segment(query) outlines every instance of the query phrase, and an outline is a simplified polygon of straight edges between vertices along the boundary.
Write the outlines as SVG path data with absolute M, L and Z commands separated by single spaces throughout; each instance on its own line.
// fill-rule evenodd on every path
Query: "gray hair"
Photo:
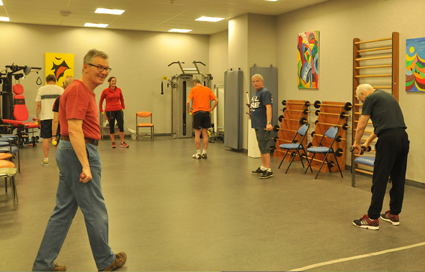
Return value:
M 52 74 L 49 74 L 46 78 L 46 82 L 54 81 L 55 83 L 57 81 L 56 76 Z
M 107 53 L 106 55 L 103 51 L 100 51 L 96 49 L 92 49 L 85 55 L 84 60 L 83 64 L 84 63 L 88 63 L 92 64 L 94 58 L 96 57 L 100 57 L 106 59 L 108 59 Z
M 361 84 L 357 86 L 356 92 L 357 98 L 360 100 L 361 93 L 363 92 L 367 92 L 373 89 L 373 87 L 369 84 Z
M 68 87 L 74 80 L 75 79 L 71 76 L 68 76 L 64 81 L 63 85 L 64 89 Z
M 263 82 L 264 81 L 263 76 L 259 74 L 255 74 L 252 76 L 252 80 L 253 79 L 256 77 L 260 78 Z
M 194 83 L 202 84 L 200 80 L 196 78 L 192 80 L 194 81 L 191 83 L 196 84 Z

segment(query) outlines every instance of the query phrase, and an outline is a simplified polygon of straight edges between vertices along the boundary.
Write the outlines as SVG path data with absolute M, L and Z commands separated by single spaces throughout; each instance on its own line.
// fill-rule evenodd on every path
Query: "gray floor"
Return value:
M 204 271 L 227 270 L 261 271 L 291 270 L 330 271 L 412 271 L 425 270 L 425 243 L 424 189 L 407 186 L 403 211 L 400 217 L 401 224 L 397 227 L 381 221 L 379 232 L 355 228 L 351 222 L 366 213 L 370 198 L 370 176 L 357 176 L 357 187 L 352 189 L 350 172 L 345 170 L 343 179 L 336 173 L 321 173 L 316 181 L 313 174 L 304 174 L 300 163 L 295 163 L 285 176 L 283 169 L 277 170 L 280 160 L 272 159 L 273 179 L 261 180 L 250 172 L 259 166 L 260 160 L 247 157 L 246 153 L 231 151 L 220 142 L 209 144 L 208 159 L 195 160 L 191 157 L 194 151 L 193 139 L 172 140 L 168 137 L 157 137 L 154 142 L 127 139 L 130 149 L 111 149 L 109 140 L 103 140 L 99 145 L 103 166 L 103 191 L 109 213 L 110 231 L 110 245 L 115 252 L 124 251 L 128 254 L 127 264 L 119 271 Z M 30 271 L 46 225 L 55 204 L 58 170 L 54 157 L 55 150 L 51 149 L 50 167 L 41 167 L 42 149 L 26 147 L 22 150 L 22 171 L 16 177 L 19 196 L 18 210 L 13 211 L 10 193 L 6 195 L 0 183 L 0 271 Z M 79 210 L 56 263 L 66 265 L 69 271 L 96 271 L 89 244 L 82 215 Z M 384 206 L 386 211 L 389 202 L 387 197 Z

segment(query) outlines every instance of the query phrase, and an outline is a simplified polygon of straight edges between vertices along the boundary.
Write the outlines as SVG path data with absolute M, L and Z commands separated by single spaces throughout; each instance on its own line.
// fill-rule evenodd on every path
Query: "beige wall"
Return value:
M 44 84 L 44 58 L 46 52 L 61 53 L 71 53 L 75 55 L 75 75 L 77 79 L 81 76 L 82 60 L 87 51 L 94 48 L 104 51 L 109 55 L 109 64 L 112 69 L 110 76 L 117 77 L 117 86 L 122 89 L 126 105 L 125 116 L 125 128 L 135 128 L 135 112 L 143 110 L 152 111 L 155 125 L 155 133 L 171 133 L 171 102 L 170 89 L 164 88 L 164 95 L 161 95 L 161 79 L 163 75 L 170 77 L 181 72 L 177 65 L 167 67 L 171 62 L 182 61 L 186 63 L 183 67 L 193 67 L 192 61 L 201 61 L 208 66 L 200 66 L 202 73 L 209 73 L 209 35 L 196 35 L 146 32 L 83 28 L 0 23 L 0 31 L 4 38 L 0 44 L 1 57 L 0 62 L 0 68 L 14 63 L 18 65 L 25 65 L 43 68 L 40 74 Z M 37 77 L 36 73 L 32 73 L 21 82 L 25 89 L 26 104 L 31 115 L 35 115 L 35 97 L 39 87 L 35 83 Z M 102 90 L 108 86 L 106 82 L 96 89 L 98 102 Z
M 423 26 L 414 22 L 421 22 L 422 12 L 425 8 L 425 1 L 408 0 L 388 1 L 373 1 L 369 0 L 341 1 L 332 0 L 325 3 L 313 6 L 308 9 L 300 10 L 278 16 L 277 21 L 279 84 L 279 100 L 286 99 L 303 99 L 311 101 L 319 100 L 338 101 L 352 101 L 352 62 L 353 38 L 368 40 L 391 37 L 393 31 L 400 32 L 400 104 L 403 111 L 411 144 L 408 164 L 407 179 L 424 183 L 425 169 L 421 165 L 425 160 L 425 153 L 422 147 L 421 137 L 423 137 L 425 122 L 421 116 L 425 116 L 425 94 L 409 93 L 404 92 L 405 78 L 404 74 L 405 54 L 405 41 L 409 38 L 425 37 Z M 297 59 L 296 52 L 296 38 L 298 33 L 313 30 L 320 30 L 320 77 L 319 90 L 301 90 L 297 89 L 296 68 Z M 310 120 L 316 120 L 312 116 Z M 347 145 L 352 143 L 348 140 Z M 351 139 L 351 134 L 347 137 Z M 348 165 L 351 160 L 347 160 Z
M 213 84 L 224 84 L 224 73 L 228 68 L 228 31 L 223 31 L 210 36 L 209 45 L 209 53 L 210 67 L 209 71 L 213 76 Z

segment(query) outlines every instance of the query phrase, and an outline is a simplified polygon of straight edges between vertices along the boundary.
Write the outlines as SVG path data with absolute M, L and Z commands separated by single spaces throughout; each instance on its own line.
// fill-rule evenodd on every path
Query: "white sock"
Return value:
M 44 162 L 48 162 L 48 158 L 44 158 Z
M 271 168 L 267 168 L 268 173 L 269 172 L 272 172 Z
M 199 150 L 197 150 L 196 154 L 201 154 L 200 148 Z
M 207 154 L 207 149 L 203 149 L 202 154 Z
M 259 168 L 263 171 L 265 171 L 269 169 L 263 166 L 262 166 Z

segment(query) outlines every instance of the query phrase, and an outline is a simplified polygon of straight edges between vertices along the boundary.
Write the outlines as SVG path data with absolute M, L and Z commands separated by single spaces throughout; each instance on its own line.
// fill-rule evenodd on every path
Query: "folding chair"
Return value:
M 328 159 L 327 159 L 329 154 L 332 153 L 334 156 L 337 165 L 341 175 L 342 178 L 344 176 L 343 175 L 337 159 L 337 157 L 332 147 L 334 143 L 338 133 L 339 129 L 337 126 L 331 126 L 325 133 L 322 137 L 319 143 L 318 147 L 312 147 L 307 149 L 307 152 L 312 153 L 313 153 L 313 155 L 309 162 L 309 164 L 305 172 L 306 173 L 309 167 L 311 170 L 311 165 L 314 160 L 314 158 L 317 153 L 324 154 L 324 158 L 322 162 L 318 172 L 315 178 L 316 180 L 325 162 L 327 163 L 329 171 L 331 172 L 331 167 L 330 167 Z M 323 146 L 323 142 L 326 137 L 332 139 L 331 143 L 329 147 Z
M 8 189 L 8 178 L 10 178 L 10 184 L 12 188 L 13 200 L 14 210 L 15 208 L 15 204 L 18 200 L 17 192 L 15 182 L 15 177 L 17 170 L 14 163 L 11 160 L 13 155 L 9 153 L 0 153 L 0 178 L 5 178 L 5 191 L 7 195 Z
M 17 154 L 18 160 L 18 171 L 20 174 L 20 155 L 19 148 L 16 142 L 13 146 L 14 141 L 16 141 L 17 137 L 18 136 L 13 135 L 5 137 L 2 137 L 5 135 L 1 134 L 0 135 L 0 154 L 4 153 L 9 154 L 11 154 L 14 159 Z
M 279 170 L 290 149 L 291 150 L 296 150 L 292 152 L 291 151 L 292 158 L 289 164 L 285 173 L 285 175 L 288 171 L 297 153 L 300 158 L 303 168 L 304 168 L 303 157 L 298 150 L 302 150 L 304 155 L 308 163 L 307 153 L 303 145 L 304 140 L 307 134 L 307 132 L 309 128 L 309 124 L 307 123 L 301 126 L 295 134 L 294 138 L 292 139 L 291 143 L 278 145 L 280 148 L 286 150 L 286 152 L 278 168 Z M 298 135 L 302 136 L 301 142 L 297 143 L 296 139 Z M 295 154 L 293 153 L 296 152 Z
M 375 156 L 362 156 L 356 157 L 354 160 L 354 152 L 352 155 L 352 161 L 354 161 L 354 165 L 352 167 L 352 187 L 355 187 L 355 179 L 356 169 L 355 165 L 358 164 L 366 165 L 367 166 L 374 167 L 375 160 Z M 373 172 L 358 169 L 357 171 L 360 172 L 368 174 L 373 174 Z M 361 156 L 363 153 L 362 151 Z
M 8 161 L 0 161 L 0 178 L 6 178 L 5 182 L 6 194 L 7 192 L 7 178 L 10 178 L 11 186 L 12 187 L 13 203 L 14 211 L 16 208 L 16 202 L 18 202 L 18 198 L 15 181 L 15 178 L 17 170 L 12 162 Z
M 139 139 L 139 128 L 141 127 L 146 128 L 150 128 L 151 130 L 151 140 L 154 140 L 154 126 L 152 122 L 152 112 L 142 111 L 136 113 L 136 136 L 138 141 Z M 138 123 L 138 118 L 147 118 L 150 117 L 150 123 Z

